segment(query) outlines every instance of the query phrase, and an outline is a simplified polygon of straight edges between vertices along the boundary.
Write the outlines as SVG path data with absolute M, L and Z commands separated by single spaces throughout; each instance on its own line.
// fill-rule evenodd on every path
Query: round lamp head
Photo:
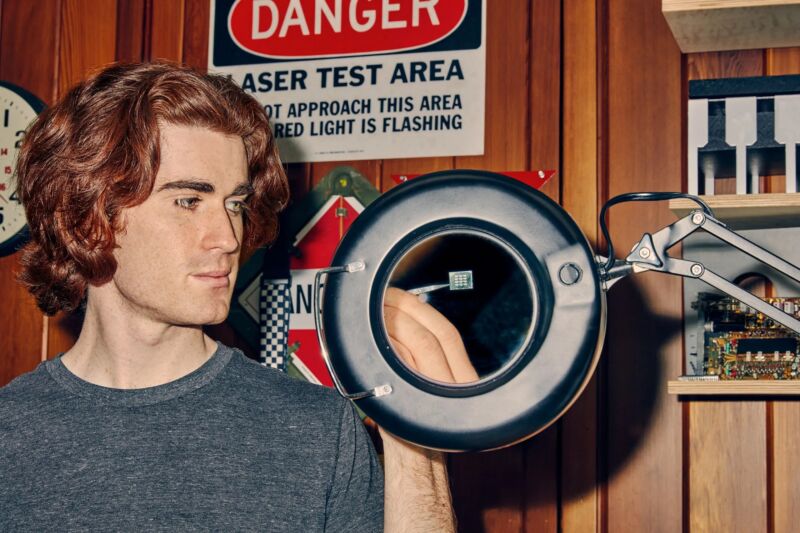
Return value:
M 362 397 L 356 404 L 382 427 L 401 438 L 426 447 L 454 451 L 490 449 L 505 446 L 532 436 L 550 425 L 574 402 L 590 378 L 598 358 L 605 327 L 605 298 L 592 250 L 578 226 L 562 208 L 541 193 L 517 181 L 487 172 L 451 171 L 421 177 L 393 189 L 372 203 L 355 221 L 340 244 L 333 261 L 334 268 L 357 263 L 364 268 L 327 275 L 322 306 L 322 324 L 331 369 L 343 390 L 350 394 L 374 390 L 392 392 Z M 387 327 L 387 301 L 399 293 L 414 295 L 456 328 L 473 373 L 454 382 L 431 378 L 412 363 Z

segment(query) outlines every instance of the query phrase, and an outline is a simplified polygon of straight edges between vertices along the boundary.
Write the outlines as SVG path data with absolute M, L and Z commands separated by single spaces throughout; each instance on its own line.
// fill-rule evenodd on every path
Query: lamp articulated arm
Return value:
M 710 270 L 700 262 L 670 257 L 666 251 L 689 235 L 701 228 L 719 239 L 800 283 L 800 269 L 729 229 L 724 224 L 700 210 L 696 210 L 670 225 L 653 234 L 646 233 L 634 247 L 625 260 L 616 260 L 610 268 L 601 267 L 601 276 L 607 288 L 627 274 L 648 271 L 656 271 L 691 278 L 696 278 L 753 308 L 793 331 L 800 333 L 800 320 L 771 305 Z

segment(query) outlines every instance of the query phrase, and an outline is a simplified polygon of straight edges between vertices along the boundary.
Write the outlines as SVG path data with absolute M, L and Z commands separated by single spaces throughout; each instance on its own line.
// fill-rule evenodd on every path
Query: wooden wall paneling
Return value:
M 487 24 L 485 138 L 484 154 L 480 156 L 462 156 L 456 158 L 456 167 L 467 169 L 486 169 L 496 171 L 524 170 L 529 161 L 528 116 L 529 98 L 528 84 L 529 24 L 530 0 L 510 0 L 500 9 L 487 9 Z
M 753 533 L 767 530 L 766 449 L 766 411 L 764 402 L 710 401 L 692 401 L 689 420 L 690 486 L 689 528 L 692 533 L 714 533 L 722 531 L 733 533 Z
M 146 0 L 118 0 L 117 9 L 117 38 L 115 59 L 122 61 L 141 61 L 144 57 L 144 45 L 146 14 Z
M 115 60 L 117 45 L 117 0 L 64 0 L 61 4 L 58 63 L 58 85 L 59 97 L 66 93 L 74 84 L 83 79 L 91 72 Z M 49 320 L 48 329 L 49 344 L 46 350 L 50 358 L 70 348 L 74 344 L 80 329 L 81 319 L 78 314 L 66 315 L 62 313 Z
M 87 76 L 91 71 L 114 61 L 116 52 L 116 36 L 117 4 L 116 0 L 63 0 L 61 11 L 61 29 L 60 34 L 58 87 L 59 95 L 64 94 L 73 85 Z
M 731 52 L 715 52 L 695 53 L 687 55 L 687 75 L 689 80 L 715 79 L 722 78 L 750 76 L 758 76 L 762 74 L 764 62 L 764 50 L 744 50 Z
M 600 134 L 598 129 L 599 113 L 598 105 L 597 24 L 596 0 L 580 0 L 564 4 L 563 128 L 562 137 L 562 203 L 592 242 L 596 242 L 597 234 L 599 183 L 597 140 Z
M 562 0 L 531 0 L 530 17 L 530 46 L 529 117 L 528 134 L 530 146 L 528 170 L 543 169 L 551 169 L 560 170 L 561 132 L 561 92 L 562 52 L 561 48 L 562 30 Z M 556 201 L 560 202 L 560 184 L 563 176 L 558 171 L 541 190 Z
M 680 280 L 659 274 L 646 274 L 624 280 L 613 287 L 608 295 L 609 309 L 607 347 L 608 464 L 607 531 L 675 532 L 682 528 L 681 409 L 676 399 L 667 395 L 666 382 L 680 373 L 682 357 L 681 327 L 682 301 Z M 660 10 L 660 0 L 619 0 L 608 4 L 608 196 L 636 190 L 653 191 L 682 190 L 682 124 L 681 55 Z M 610 214 L 610 232 L 619 253 L 624 254 L 646 231 L 653 231 L 675 220 L 665 204 L 634 203 L 616 207 Z
M 527 136 L 529 100 L 528 84 L 529 70 L 528 55 L 530 4 L 529 0 L 511 0 L 503 4 L 503 9 L 487 9 L 487 33 L 485 150 L 483 156 L 456 157 L 456 168 L 487 169 L 497 171 L 524 170 L 529 161 L 530 140 Z M 459 520 L 460 532 L 515 532 L 523 530 L 523 509 L 525 505 L 525 445 L 518 445 L 503 450 L 473 454 L 461 454 L 450 456 L 450 469 L 456 514 Z M 549 479 L 544 474 L 534 482 L 544 484 L 556 483 L 556 479 Z
M 150 60 L 163 59 L 179 62 L 183 60 L 182 55 L 184 44 L 184 0 L 158 0 L 151 3 L 150 26 L 150 41 L 148 49 Z
M 688 434 L 688 523 L 692 532 L 733 531 L 766 531 L 769 519 L 767 504 L 767 402 L 738 399 L 735 401 L 693 401 L 689 403 Z M 691 54 L 687 57 L 688 79 L 706 79 L 763 75 L 764 68 L 764 51 L 744 51 Z
M 792 47 L 790 48 L 767 49 L 766 54 L 766 75 L 800 74 L 800 47 Z
M 527 137 L 529 144 L 527 169 L 551 169 L 560 170 L 561 92 L 561 0 L 532 0 L 529 15 L 529 95 Z M 524 474 L 523 531 L 556 532 L 558 527 L 558 494 L 560 425 L 556 424 L 536 437 L 522 444 L 525 470 Z M 562 175 L 558 171 L 540 190 L 559 203 Z
M 47 103 L 51 103 L 54 97 L 60 1 L 50 0 L 34 3 L 23 0 L 3 0 L 0 15 L 0 79 L 13 83 L 28 90 Z M 0 290 L 4 304 L 0 310 L 0 323 L 4 324 L 0 341 L 0 352 L 2 359 L 0 366 L 0 387 L 18 375 L 34 369 L 46 352 L 46 340 L 43 336 L 44 323 L 42 315 L 31 296 L 16 280 L 20 253 L 0 258 Z
M 562 205 L 573 217 L 592 243 L 597 242 L 597 223 L 600 174 L 598 156 L 600 131 L 598 52 L 598 12 L 596 0 L 579 0 L 563 2 L 563 74 L 561 188 Z M 599 531 L 600 523 L 598 456 L 598 384 L 596 375 L 561 422 L 561 465 L 559 474 L 561 482 L 561 532 L 566 533 L 581 533 Z
M 206 0 L 185 0 L 184 17 L 183 61 L 187 64 L 204 71 L 207 69 L 208 61 L 209 32 L 210 18 L 210 3 Z
M 800 462 L 796 460 L 797 439 L 800 434 L 800 403 L 796 400 L 772 401 L 772 408 L 772 502 L 773 506 L 770 512 L 775 533 L 789 533 L 795 530 L 800 522 Z M 800 74 L 800 48 L 786 48 L 784 49 L 771 49 L 766 51 L 766 75 Z
M 771 513 L 774 533 L 790 533 L 797 530 L 797 525 L 800 521 L 800 463 L 797 459 L 797 440 L 800 433 L 800 403 L 796 400 L 782 400 L 772 402 L 772 500 L 773 508 L 768 511 Z
M 0 49 L 0 74 L 3 80 L 9 81 L 29 90 L 49 105 L 56 97 L 56 87 L 55 83 L 57 68 L 58 38 L 60 23 L 59 17 L 61 0 L 47 0 L 35 3 L 24 0 L 2 0 L 2 28 L 0 35 L 2 42 Z

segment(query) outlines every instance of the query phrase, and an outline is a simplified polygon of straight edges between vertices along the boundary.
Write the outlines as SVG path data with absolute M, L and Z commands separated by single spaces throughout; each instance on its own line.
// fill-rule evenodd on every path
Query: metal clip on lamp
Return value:
M 315 318 L 322 353 L 337 389 L 389 432 L 422 446 L 451 451 L 485 450 L 506 446 L 533 436 L 555 422 L 573 403 L 589 381 L 600 356 L 605 331 L 606 311 L 605 292 L 617 281 L 631 273 L 651 270 L 699 279 L 736 298 L 794 331 L 800 332 L 800 322 L 693 261 L 671 258 L 666 250 L 700 228 L 800 282 L 800 270 L 726 228 L 700 199 L 679 193 L 636 193 L 614 197 L 602 208 L 600 226 L 609 245 L 608 258 L 596 256 L 582 232 L 566 211 L 541 193 L 514 180 L 488 172 L 450 171 L 423 176 L 393 189 L 372 203 L 355 221 L 337 249 L 331 267 L 318 272 L 314 288 Z M 417 294 L 450 320 L 458 329 L 479 379 L 471 383 L 451 384 L 432 380 L 408 367 L 393 350 L 383 320 L 384 293 L 392 286 Z M 662 200 L 677 197 L 691 197 L 701 208 L 652 235 L 646 233 L 625 260 L 616 260 L 605 222 L 606 209 L 620 202 Z

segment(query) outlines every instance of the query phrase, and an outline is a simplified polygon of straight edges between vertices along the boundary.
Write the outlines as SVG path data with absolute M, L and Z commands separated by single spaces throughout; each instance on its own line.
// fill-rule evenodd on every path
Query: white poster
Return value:
M 211 0 L 211 21 L 209 71 L 227 74 L 266 107 L 284 162 L 303 162 L 483 154 L 484 142 L 485 48 L 485 0 Z

